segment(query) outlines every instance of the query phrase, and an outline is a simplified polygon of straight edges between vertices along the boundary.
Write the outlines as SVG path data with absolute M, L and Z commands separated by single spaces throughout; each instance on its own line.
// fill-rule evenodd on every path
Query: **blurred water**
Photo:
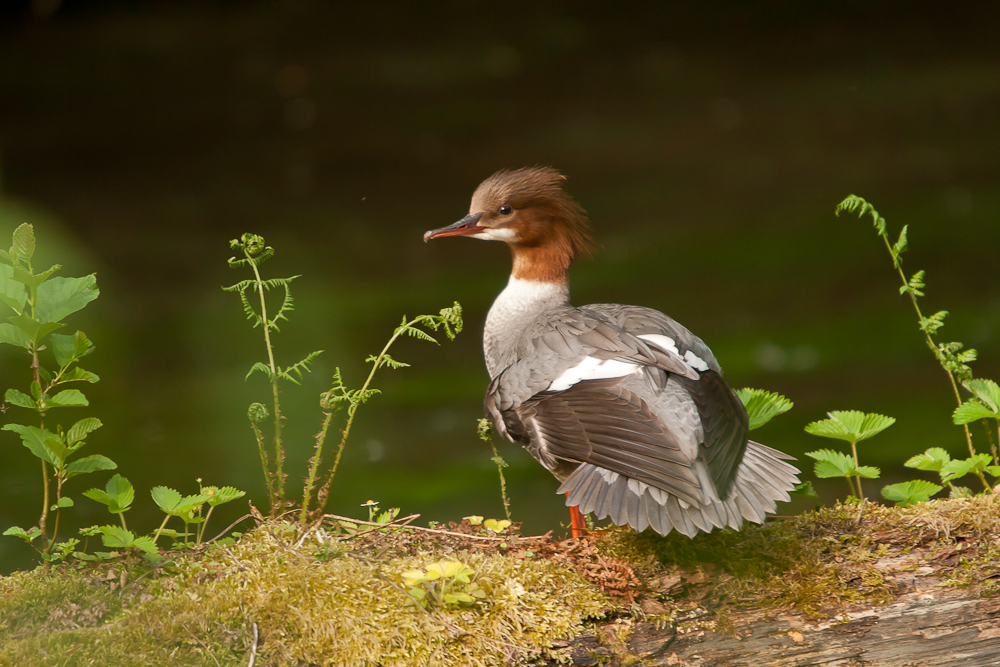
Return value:
M 269 395 L 262 377 L 242 378 L 265 351 L 234 298 L 218 289 L 243 277 L 227 269 L 228 240 L 247 230 L 262 234 L 279 252 L 265 268 L 271 276 L 295 275 L 296 310 L 277 339 L 283 364 L 324 348 L 311 377 L 284 392 L 291 479 L 302 477 L 319 417 L 317 398 L 338 365 L 355 387 L 400 318 L 462 302 L 468 327 L 455 343 L 402 342 L 393 355 L 413 365 L 377 379 L 384 393 L 361 408 L 329 509 L 362 517 L 368 498 L 440 521 L 502 514 L 496 470 L 474 432 L 486 383 L 478 337 L 485 312 L 510 270 L 506 249 L 461 238 L 422 244 L 421 233 L 462 217 L 477 183 L 497 168 L 550 163 L 570 176 L 567 187 L 591 213 L 600 251 L 573 270 L 576 302 L 620 301 L 660 307 L 712 344 L 734 386 L 763 386 L 787 394 L 797 406 L 754 436 L 796 455 L 828 444 L 804 434 L 801 427 L 835 408 L 893 414 L 899 423 L 861 449 L 865 462 L 889 468 L 931 445 L 962 453 L 961 432 L 948 424 L 955 399 L 921 339 L 886 255 L 868 221 L 833 217 L 833 206 L 851 191 L 872 200 L 894 229 L 910 224 L 907 270 L 928 269 L 927 311 L 952 311 L 942 336 L 980 348 L 979 374 L 998 377 L 1000 201 L 996 112 L 1000 96 L 1000 56 L 979 8 L 950 11 L 946 17 L 857 4 L 850 14 L 779 4 L 756 10 L 735 2 L 708 10 L 661 5 L 632 10 L 547 2 L 519 9 L 454 2 L 429 8 L 394 2 L 347 7 L 320 3 L 99 3 L 64 7 L 46 20 L 10 15 L 0 29 L 0 240 L 22 221 L 34 222 L 41 244 L 70 276 L 97 271 L 102 296 L 74 321 L 99 347 L 86 366 L 102 376 L 85 411 L 106 423 L 87 448 L 113 458 L 138 490 L 129 525 L 141 531 L 159 524 L 147 489 L 161 483 L 191 494 L 196 480 L 244 488 L 260 507 L 264 490 L 245 407 Z M 566 519 L 555 481 L 518 448 L 501 444 L 515 519 L 541 533 Z M 37 464 L 10 433 L 0 435 L 0 525 L 31 525 L 41 504 Z M 95 474 L 69 483 L 78 504 L 67 516 L 71 529 L 110 519 L 79 493 L 106 480 Z M 0 388 L 25 385 L 26 360 L 0 349 Z M 24 565 L 25 549 L 0 539 L 0 570 Z M 216 513 L 218 530 L 246 511 L 244 505 Z M 843 493 L 837 485 L 824 486 L 826 501 Z

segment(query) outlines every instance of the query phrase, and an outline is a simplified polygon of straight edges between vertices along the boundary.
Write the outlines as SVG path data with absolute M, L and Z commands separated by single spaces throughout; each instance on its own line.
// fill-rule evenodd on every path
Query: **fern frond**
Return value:
M 278 376 L 293 383 L 298 385 L 303 376 L 303 372 L 308 372 L 312 371 L 309 367 L 313 362 L 324 350 L 320 350 L 311 353 L 306 357 L 295 364 L 278 370 Z
M 245 291 L 241 291 L 239 294 L 242 302 L 244 312 L 249 320 L 253 322 L 253 328 L 262 325 L 262 321 L 260 317 L 253 308 Z
M 245 377 L 246 381 L 253 373 L 258 372 L 263 373 L 269 381 L 273 380 L 274 375 L 269 367 L 262 362 L 256 362 L 251 368 Z
M 841 211 L 847 211 L 852 213 L 857 212 L 858 217 L 862 217 L 867 213 L 871 214 L 873 219 L 873 223 L 879 234 L 885 235 L 886 231 L 886 224 L 884 218 L 881 217 L 872 205 L 862 198 L 852 194 L 843 200 L 837 207 L 834 214 L 839 216 Z
M 248 279 L 239 282 L 233 285 L 226 287 L 222 287 L 223 290 L 227 292 L 244 291 L 250 287 L 255 284 L 255 281 Z
M 397 328 L 397 333 L 404 333 L 412 337 L 434 343 L 439 344 L 436 339 L 426 332 L 418 328 L 411 326 L 403 325 Z

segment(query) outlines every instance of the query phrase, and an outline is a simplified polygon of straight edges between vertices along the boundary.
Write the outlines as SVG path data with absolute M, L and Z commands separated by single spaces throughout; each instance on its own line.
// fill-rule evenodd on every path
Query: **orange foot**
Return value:
M 577 506 L 571 506 L 570 509 L 571 518 L 572 536 L 574 538 L 579 538 L 588 533 L 583 515 L 580 511 Z M 567 497 L 570 493 L 566 493 Z

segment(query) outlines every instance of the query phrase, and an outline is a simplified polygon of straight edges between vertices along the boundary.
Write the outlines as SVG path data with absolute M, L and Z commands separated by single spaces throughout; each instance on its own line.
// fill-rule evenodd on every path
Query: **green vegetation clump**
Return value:
M 497 665 L 545 654 L 556 640 L 580 635 L 585 617 L 600 615 L 610 601 L 569 568 L 546 559 L 517 557 L 501 552 L 421 551 L 384 556 L 364 546 L 349 552 L 333 548 L 324 530 L 302 532 L 292 525 L 267 522 L 230 546 L 211 545 L 202 553 L 184 552 L 168 566 L 129 573 L 106 562 L 75 568 L 68 565 L 0 579 L 0 665 L 246 665 L 252 653 L 258 665 L 316 664 L 331 665 Z M 459 562 L 474 573 L 471 577 L 481 592 L 473 604 L 424 608 L 405 591 L 408 574 L 440 561 Z M 380 540 L 392 537 L 374 532 Z

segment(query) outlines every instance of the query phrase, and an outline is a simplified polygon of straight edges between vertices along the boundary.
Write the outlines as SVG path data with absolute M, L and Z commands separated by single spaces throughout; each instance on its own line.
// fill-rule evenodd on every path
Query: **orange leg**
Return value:
M 586 526 L 583 514 L 580 511 L 577 506 L 571 506 L 570 509 L 572 533 L 572 538 L 579 538 L 584 536 L 588 532 Z

